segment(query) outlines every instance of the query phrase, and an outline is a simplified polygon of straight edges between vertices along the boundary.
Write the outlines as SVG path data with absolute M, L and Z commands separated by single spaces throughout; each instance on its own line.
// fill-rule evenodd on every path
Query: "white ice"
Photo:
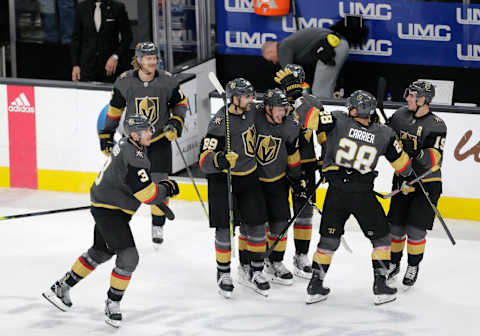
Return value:
M 42 298 L 41 293 L 70 268 L 76 258 L 92 244 L 93 220 L 88 210 L 0 221 L 0 335 L 82 336 L 89 335 L 345 335 L 369 336 L 392 335 L 479 335 L 477 321 L 480 311 L 479 272 L 480 262 L 480 223 L 446 219 L 458 243 L 453 248 L 438 222 L 428 237 L 425 256 L 416 286 L 408 291 L 399 290 L 397 301 L 381 306 L 374 306 L 372 292 L 371 247 L 351 218 L 348 223 L 345 237 L 355 253 L 351 254 L 341 247 L 335 255 L 325 283 L 332 291 L 326 301 L 312 305 L 305 305 L 306 280 L 296 279 L 292 287 L 273 285 L 268 298 L 261 297 L 249 289 L 237 284 L 231 300 L 220 297 L 217 292 L 213 233 L 199 203 L 172 200 L 171 205 L 178 218 L 166 225 L 164 245 L 156 252 L 151 243 L 149 209 L 143 206 L 133 218 L 131 225 L 140 255 L 140 262 L 121 304 L 125 322 L 118 331 L 103 322 L 103 311 L 113 260 L 99 267 L 93 273 L 72 289 L 73 310 L 64 314 Z M 0 216 L 43 210 L 88 205 L 88 195 L 16 189 L 0 189 Z M 319 216 L 314 217 L 314 234 L 310 250 L 311 257 L 318 241 Z M 286 257 L 286 266 L 292 268 L 293 238 L 289 240 Z M 233 260 L 234 277 L 238 260 Z M 406 268 L 404 257 L 401 276 Z

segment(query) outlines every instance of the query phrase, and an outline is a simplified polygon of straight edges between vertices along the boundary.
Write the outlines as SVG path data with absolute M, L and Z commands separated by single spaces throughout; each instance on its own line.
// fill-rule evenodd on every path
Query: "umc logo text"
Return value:
M 379 40 L 369 39 L 366 44 L 361 47 L 350 48 L 350 54 L 366 55 L 381 56 L 392 56 L 392 42 L 388 40 Z
M 466 52 L 464 55 L 463 50 L 464 49 L 462 45 L 462 44 L 457 44 L 457 57 L 459 60 L 466 61 L 480 61 L 480 45 L 476 44 L 468 44 L 466 48 Z
M 254 13 L 253 5 L 253 1 L 256 1 L 254 0 L 224 0 L 225 10 L 228 12 L 249 12 Z
M 397 26 L 398 37 L 401 39 L 418 40 L 445 41 L 450 41 L 451 37 L 451 30 L 450 26 L 446 25 L 440 25 L 428 24 L 424 25 L 417 23 L 406 23 L 406 33 L 404 30 L 404 23 L 398 23 Z
M 226 46 L 234 48 L 256 48 L 260 49 L 263 43 L 268 40 L 276 40 L 277 38 L 276 34 L 271 33 L 267 33 L 253 32 L 254 33 L 235 31 L 226 31 L 225 36 Z
M 348 11 L 345 11 L 346 6 L 344 1 L 339 1 L 339 14 L 342 18 L 349 14 L 352 15 L 362 15 L 365 19 L 382 20 L 391 20 L 392 16 L 390 4 L 374 3 L 370 3 L 364 4 L 360 2 L 350 1 L 348 3 Z
M 313 17 L 308 20 L 303 17 L 298 17 L 299 26 L 299 30 L 310 28 L 326 28 L 334 24 L 334 22 L 332 19 L 324 18 L 319 18 Z M 282 16 L 282 30 L 285 32 L 294 32 L 298 30 L 295 27 L 295 20 L 293 17 L 287 18 L 287 16 Z
M 456 12 L 456 17 L 457 21 L 459 24 L 472 25 L 480 25 L 480 8 L 466 8 L 466 17 L 463 17 L 462 12 L 463 8 L 461 8 L 457 7 Z

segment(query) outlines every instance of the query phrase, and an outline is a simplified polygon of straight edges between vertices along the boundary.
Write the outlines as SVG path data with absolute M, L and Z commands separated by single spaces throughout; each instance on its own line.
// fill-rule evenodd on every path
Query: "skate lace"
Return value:
M 120 307 L 120 302 L 118 301 L 113 301 L 109 299 L 107 301 L 107 308 L 109 315 L 120 314 L 121 314 Z
M 405 277 L 411 280 L 413 280 L 414 279 L 417 272 L 417 268 L 416 266 L 412 266 L 408 265 L 406 272 Z
M 217 282 L 218 286 L 219 285 L 222 283 L 228 285 L 232 285 L 233 283 L 232 279 L 229 273 L 221 273 L 221 274 Z
M 163 238 L 163 227 L 159 226 L 152 226 L 152 234 L 153 238 Z
M 267 281 L 262 272 L 260 271 L 255 271 L 252 276 L 252 277 L 251 281 L 254 282 L 256 281 L 258 283 L 266 283 Z
M 301 269 L 302 269 L 305 267 L 310 266 L 310 263 L 306 254 L 300 254 L 295 256 L 296 260 L 297 267 Z

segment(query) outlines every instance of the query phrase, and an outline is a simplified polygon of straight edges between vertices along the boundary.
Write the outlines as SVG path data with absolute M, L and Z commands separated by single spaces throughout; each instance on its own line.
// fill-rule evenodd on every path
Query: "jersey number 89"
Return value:
M 202 151 L 209 150 L 215 150 L 218 144 L 218 140 L 215 138 L 204 138 Z
M 363 174 L 371 172 L 374 167 L 371 167 L 375 160 L 377 153 L 377 149 L 371 146 L 365 145 L 357 146 L 359 145 L 355 142 L 346 138 L 342 138 L 339 142 L 339 148 L 337 151 L 335 160 L 338 165 L 349 168 L 353 168 Z

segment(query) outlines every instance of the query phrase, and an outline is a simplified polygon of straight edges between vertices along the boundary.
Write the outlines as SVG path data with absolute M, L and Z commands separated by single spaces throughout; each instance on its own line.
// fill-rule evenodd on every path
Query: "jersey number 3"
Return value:
M 363 174 L 373 171 L 371 166 L 374 162 L 377 154 L 377 149 L 371 146 L 365 145 L 357 146 L 359 145 L 355 142 L 346 138 L 342 138 L 339 142 L 339 148 L 337 151 L 335 160 L 338 165 L 349 168 L 353 168 Z

